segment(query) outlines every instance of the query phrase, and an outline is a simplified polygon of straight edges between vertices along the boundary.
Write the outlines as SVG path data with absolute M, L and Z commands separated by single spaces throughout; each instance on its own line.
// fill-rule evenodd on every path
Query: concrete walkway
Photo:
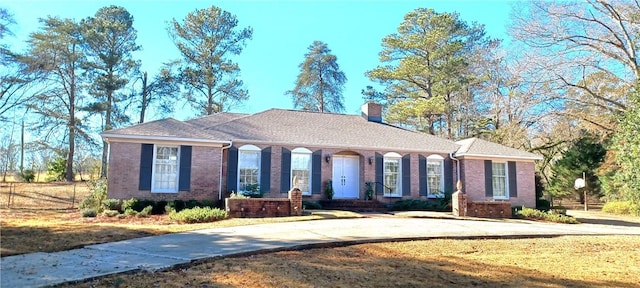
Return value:
M 53 253 L 35 253 L 0 258 L 1 287 L 39 287 L 93 278 L 111 274 L 131 271 L 164 269 L 177 265 L 189 263 L 195 260 L 241 254 L 264 250 L 271 251 L 328 245 L 339 243 L 354 243 L 450 237 L 468 238 L 473 237 L 537 237 L 567 235 L 640 235 L 640 225 L 627 225 L 579 224 L 575 225 L 509 220 L 494 220 L 488 221 L 421 218 L 407 218 L 372 215 L 368 218 L 323 220 L 267 224 L 202 230 L 133 239 L 124 241 L 88 246 L 84 248 Z

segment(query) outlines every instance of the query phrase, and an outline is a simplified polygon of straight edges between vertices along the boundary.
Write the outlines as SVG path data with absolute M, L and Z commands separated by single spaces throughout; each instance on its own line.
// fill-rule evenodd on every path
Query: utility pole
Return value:
M 587 173 L 583 172 L 584 186 L 583 190 L 584 196 L 584 211 L 588 211 L 587 191 L 586 186 L 586 174 Z

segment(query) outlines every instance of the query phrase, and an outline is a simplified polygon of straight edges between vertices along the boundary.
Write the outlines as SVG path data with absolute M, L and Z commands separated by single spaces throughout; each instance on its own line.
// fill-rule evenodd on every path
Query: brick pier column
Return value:
M 302 194 L 301 190 L 297 188 L 294 188 L 288 192 L 288 197 L 290 201 L 290 215 L 293 216 L 301 216 L 302 214 Z
M 462 191 L 458 191 L 452 194 L 452 210 L 454 216 L 459 216 L 466 217 L 467 215 L 467 195 L 461 192 Z

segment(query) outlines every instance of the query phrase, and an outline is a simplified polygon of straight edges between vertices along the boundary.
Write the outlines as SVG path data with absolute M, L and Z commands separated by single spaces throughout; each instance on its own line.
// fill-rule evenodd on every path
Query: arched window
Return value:
M 401 197 L 402 178 L 401 163 L 402 156 L 400 154 L 393 152 L 389 152 L 384 155 L 384 165 L 383 169 L 384 173 L 384 196 L 389 197 Z
M 242 192 L 259 192 L 260 174 L 260 162 L 261 150 L 259 147 L 252 145 L 243 145 L 238 150 L 238 190 Z
M 444 158 L 439 155 L 432 155 L 427 158 L 427 187 L 428 191 L 427 196 L 430 198 L 440 198 L 444 197 L 444 167 L 443 162 Z
M 291 188 L 297 188 L 301 190 L 303 195 L 311 195 L 311 180 L 312 158 L 312 153 L 309 149 L 303 148 L 296 148 L 291 151 Z

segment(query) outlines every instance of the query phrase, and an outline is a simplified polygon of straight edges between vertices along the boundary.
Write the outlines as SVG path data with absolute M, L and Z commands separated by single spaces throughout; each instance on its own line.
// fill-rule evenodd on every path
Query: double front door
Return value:
M 357 199 L 359 196 L 359 156 L 333 156 L 333 167 L 332 180 L 334 192 L 334 198 L 339 199 Z

